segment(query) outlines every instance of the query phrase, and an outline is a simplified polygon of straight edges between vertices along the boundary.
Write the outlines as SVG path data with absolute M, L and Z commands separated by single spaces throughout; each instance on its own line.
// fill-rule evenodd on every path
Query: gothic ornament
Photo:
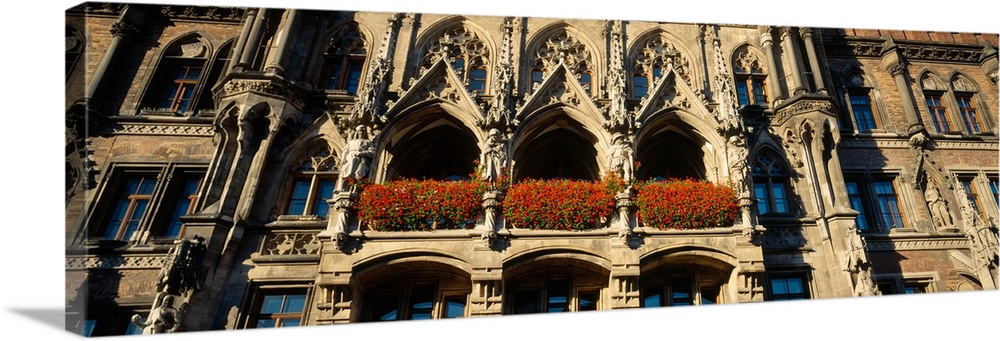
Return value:
M 494 96 L 491 101 L 485 117 L 480 124 L 484 127 L 502 127 L 508 124 L 511 118 L 511 109 L 513 105 L 512 99 L 514 88 L 513 35 L 513 17 L 507 17 L 504 19 L 503 30 L 504 34 L 498 61 L 495 70 L 491 91 Z

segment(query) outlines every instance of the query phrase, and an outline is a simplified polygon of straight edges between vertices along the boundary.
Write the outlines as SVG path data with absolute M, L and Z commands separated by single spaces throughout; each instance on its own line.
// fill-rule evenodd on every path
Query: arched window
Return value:
M 594 77 L 590 52 L 585 45 L 569 34 L 566 30 L 562 29 L 552 34 L 545 40 L 534 45 L 531 53 L 535 58 L 530 66 L 532 71 L 530 83 L 532 88 L 540 84 L 547 74 L 562 62 L 575 76 L 588 95 L 593 95 L 593 87 Z
M 735 51 L 733 64 L 735 85 L 737 94 L 737 99 L 740 107 L 751 105 L 766 107 L 768 104 L 768 96 L 766 92 L 766 86 L 767 74 L 760 57 L 749 49 L 746 45 Z
M 640 51 L 635 52 L 633 75 L 633 99 L 640 99 L 647 95 L 657 80 L 663 76 L 663 72 L 668 68 L 673 68 L 678 75 L 687 82 L 689 78 L 686 73 L 686 68 L 687 62 L 681 55 L 680 51 L 676 49 L 673 45 L 667 42 L 663 36 L 654 36 L 645 43 Z
M 776 214 L 786 214 L 790 212 L 790 202 L 787 167 L 783 161 L 773 152 L 769 150 L 762 150 L 758 154 L 752 169 L 754 192 L 757 202 L 758 213 L 761 215 Z
M 291 175 L 291 182 L 285 214 L 290 215 L 314 215 L 325 220 L 328 214 L 329 206 L 327 199 L 333 198 L 338 173 L 337 164 L 337 158 L 324 143 L 313 148 L 296 162 Z
M 947 90 L 935 77 L 929 74 L 925 74 L 921 79 L 921 85 L 930 117 L 936 132 L 940 133 L 953 132 L 954 128 L 947 109 L 946 94 Z
M 858 132 L 871 132 L 882 128 L 881 123 L 879 122 L 873 97 L 875 91 L 862 71 L 858 70 L 852 70 L 847 76 L 842 87 L 842 93 L 846 115 L 841 121 L 841 129 L 852 129 Z
M 67 26 L 66 29 L 66 43 L 65 50 L 66 48 L 65 70 L 67 79 L 75 68 L 84 50 L 85 42 L 83 37 L 77 29 Z
M 952 91 L 955 97 L 958 111 L 965 130 L 969 134 L 979 134 L 988 130 L 984 120 L 985 116 L 982 111 L 988 106 L 980 105 L 975 86 L 973 82 L 963 75 L 955 75 L 952 80 L 951 85 Z
M 210 95 L 204 95 L 203 92 L 209 92 L 221 73 L 228 61 L 231 44 L 227 44 L 223 49 L 219 49 L 214 63 L 209 63 L 213 52 L 209 49 L 210 44 L 201 35 L 193 34 L 166 47 L 165 51 L 158 65 L 141 103 L 143 113 L 168 113 L 189 116 L 203 110 L 211 111 L 214 106 Z
M 356 26 L 351 25 L 340 30 L 329 43 L 324 53 L 324 63 L 319 86 L 329 91 L 340 92 L 345 92 L 353 95 L 357 93 L 361 83 L 361 78 L 366 56 L 366 43 Z
M 428 69 L 439 58 L 447 58 L 456 74 L 465 84 L 468 90 L 474 95 L 483 95 L 486 90 L 488 75 L 487 65 L 489 64 L 490 52 L 485 43 L 479 38 L 475 32 L 460 25 L 447 30 L 436 40 L 429 43 L 426 49 L 426 53 L 421 66 Z

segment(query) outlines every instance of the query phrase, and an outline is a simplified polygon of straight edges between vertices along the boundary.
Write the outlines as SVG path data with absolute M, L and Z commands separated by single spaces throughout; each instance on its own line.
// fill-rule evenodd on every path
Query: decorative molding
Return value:
M 122 135 L 161 135 L 184 136 L 214 136 L 214 128 L 210 125 L 192 125 L 170 124 L 147 124 L 123 123 L 111 126 L 106 126 L 104 130 L 107 133 Z
M 872 237 L 867 240 L 868 251 L 889 251 L 912 250 L 937 250 L 960 249 L 969 249 L 969 241 L 963 236 L 961 237 L 950 237 L 938 238 L 930 237 L 911 239 L 872 240 Z
M 226 97 L 231 96 L 245 92 L 256 92 L 283 98 L 298 108 L 304 108 L 307 101 L 307 97 L 292 89 L 281 81 L 269 79 L 231 79 L 224 84 L 220 97 Z
M 983 55 L 983 47 L 979 45 L 935 44 L 916 42 L 902 42 L 895 40 L 896 46 L 901 55 L 907 59 L 975 63 L 979 63 Z M 883 41 L 879 39 L 845 39 L 841 38 L 825 42 L 825 50 L 828 55 L 838 56 L 882 57 Z
M 115 37 L 119 36 L 127 38 L 132 37 L 139 33 L 139 28 L 133 25 L 126 23 L 122 21 L 115 21 L 109 30 Z
M 886 72 L 890 73 L 893 77 L 903 75 L 906 73 L 906 69 L 905 65 L 901 62 L 897 62 L 890 65 L 885 68 Z
M 768 248 L 800 248 L 805 246 L 807 242 L 802 233 L 802 229 L 798 227 L 768 227 L 763 239 L 763 247 Z
M 233 7 L 221 7 L 210 6 L 206 7 L 196 6 L 179 6 L 165 5 L 161 7 L 160 13 L 169 18 L 176 19 L 214 20 L 237 21 L 241 21 L 245 14 L 245 9 Z
M 857 149 L 871 149 L 875 148 L 884 149 L 911 149 L 912 147 L 909 140 L 901 138 L 899 139 L 853 139 L 849 137 L 844 137 L 838 145 L 840 148 Z M 998 150 L 1000 146 L 997 141 L 951 141 L 936 139 L 934 142 L 934 149 L 951 150 L 951 149 L 960 150 Z
M 319 254 L 321 247 L 321 242 L 316 233 L 275 233 L 267 235 L 262 247 L 261 252 L 261 256 L 280 255 L 310 255 Z
M 165 263 L 166 255 L 158 256 L 95 256 L 73 257 L 67 257 L 65 264 L 67 270 L 100 269 L 157 269 L 162 268 Z
M 794 116 L 807 112 L 818 111 L 828 113 L 833 113 L 833 104 L 828 100 L 799 99 L 792 104 L 779 109 L 774 120 L 778 125 L 782 125 L 789 119 Z

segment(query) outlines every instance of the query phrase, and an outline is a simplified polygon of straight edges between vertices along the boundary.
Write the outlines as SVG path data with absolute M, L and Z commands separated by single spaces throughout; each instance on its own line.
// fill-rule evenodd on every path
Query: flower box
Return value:
M 374 184 L 366 185 L 360 195 L 357 210 L 359 219 L 366 228 L 379 231 L 426 231 L 438 229 L 457 229 L 472 228 L 482 208 L 482 197 L 485 187 L 482 182 L 470 181 L 407 180 L 390 181 L 384 184 Z
M 502 204 L 506 221 L 517 228 L 525 228 L 551 230 L 583 230 L 602 227 L 615 207 L 613 195 L 606 184 L 599 182 L 564 180 L 527 180 L 511 185 Z
M 703 228 L 732 225 L 738 210 L 738 203 L 736 191 L 730 186 L 717 184 L 704 181 L 686 179 L 641 183 L 636 185 L 637 192 L 634 202 L 638 210 L 638 218 L 641 224 L 661 229 L 684 229 Z

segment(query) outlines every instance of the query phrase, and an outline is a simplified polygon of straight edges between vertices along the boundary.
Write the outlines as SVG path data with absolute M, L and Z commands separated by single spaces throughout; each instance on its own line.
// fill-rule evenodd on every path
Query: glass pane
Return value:
M 772 293 L 775 295 L 783 295 L 788 293 L 787 283 L 786 285 L 787 279 L 773 279 L 771 282 Z
M 599 292 L 593 291 L 587 292 L 580 292 L 578 299 L 579 311 L 593 311 L 598 309 Z
M 94 328 L 95 328 L 96 324 L 96 320 L 86 320 L 83 325 L 82 334 L 84 336 L 88 337 L 92 336 Z
M 306 201 L 309 194 L 310 180 L 296 180 L 293 185 L 292 195 L 289 204 L 288 214 L 293 215 L 301 215 L 305 214 Z
M 648 89 L 648 81 L 645 75 L 636 75 L 633 77 L 634 87 L 634 97 L 637 99 L 641 98 L 647 95 Z
M 317 199 L 314 205 L 313 214 L 326 219 L 330 207 L 326 200 L 333 198 L 333 195 L 335 187 L 335 181 L 320 181 L 317 185 Z
M 514 295 L 514 305 L 513 314 L 523 314 L 536 313 L 538 304 L 538 291 L 534 290 L 528 290 L 526 291 L 517 291 Z
M 399 297 L 398 295 L 382 295 L 374 297 L 373 310 L 373 317 L 374 321 L 390 321 L 398 319 Z
M 345 90 L 349 93 L 356 94 L 359 87 L 361 75 L 362 66 L 360 62 L 354 62 L 349 66 L 348 75 L 348 81 Z
M 692 277 L 688 276 L 681 277 L 672 278 L 671 295 L 672 306 L 688 306 L 693 304 Z
M 444 318 L 459 318 L 464 317 L 465 312 L 465 308 L 466 296 L 450 296 L 446 298 Z
M 276 326 L 276 320 L 274 319 L 261 319 L 257 321 L 256 329 L 257 328 L 275 328 Z
M 433 286 L 420 286 L 414 288 L 411 297 L 412 304 L 410 314 L 410 319 L 415 320 L 424 320 L 432 318 L 432 312 L 434 303 L 435 289 Z
M 736 86 L 738 101 L 740 107 L 750 105 L 749 90 L 747 84 L 743 82 L 737 81 Z
M 156 181 L 150 178 L 141 178 L 139 181 L 142 183 L 139 185 L 137 194 L 142 194 L 147 195 L 152 194 L 154 188 L 156 183 Z
M 124 335 L 141 335 L 142 333 L 142 328 L 140 328 L 134 324 L 130 322 L 127 322 L 127 328 Z
M 715 304 L 718 302 L 718 298 L 720 291 L 720 287 L 716 286 L 712 287 L 701 287 L 701 304 L 704 305 L 711 304 Z
M 783 183 L 773 183 L 772 186 L 775 207 L 775 211 L 779 213 L 785 213 L 789 212 L 787 198 L 787 194 Z
M 302 294 L 300 295 L 287 295 L 285 299 L 285 303 L 282 312 L 285 313 L 303 312 L 306 299 L 306 295 Z
M 553 282 L 548 284 L 547 293 L 547 307 L 546 311 L 550 313 L 555 312 L 562 312 L 569 311 L 569 302 L 568 298 L 569 294 L 569 287 L 567 282 Z
M 171 215 L 171 219 L 168 224 L 167 228 L 165 231 L 164 236 L 170 238 L 174 238 L 178 236 L 180 232 L 181 228 L 183 224 L 180 220 L 180 217 L 186 215 L 189 209 L 191 203 L 189 199 L 185 197 L 179 200 L 174 210 Z
M 263 298 L 261 306 L 260 313 L 267 314 L 276 313 L 280 313 L 284 297 L 283 295 L 268 295 Z
M 768 192 L 767 187 L 765 183 L 754 183 L 754 190 L 757 201 L 757 207 L 760 214 L 765 214 L 770 212 L 769 207 L 769 201 L 770 201 Z
M 299 318 L 294 318 L 292 319 L 282 319 L 281 323 L 281 327 L 293 327 L 300 326 L 301 324 L 301 319 Z
M 801 278 L 790 278 L 785 281 L 788 287 L 788 293 L 799 294 L 804 293 L 803 284 Z

